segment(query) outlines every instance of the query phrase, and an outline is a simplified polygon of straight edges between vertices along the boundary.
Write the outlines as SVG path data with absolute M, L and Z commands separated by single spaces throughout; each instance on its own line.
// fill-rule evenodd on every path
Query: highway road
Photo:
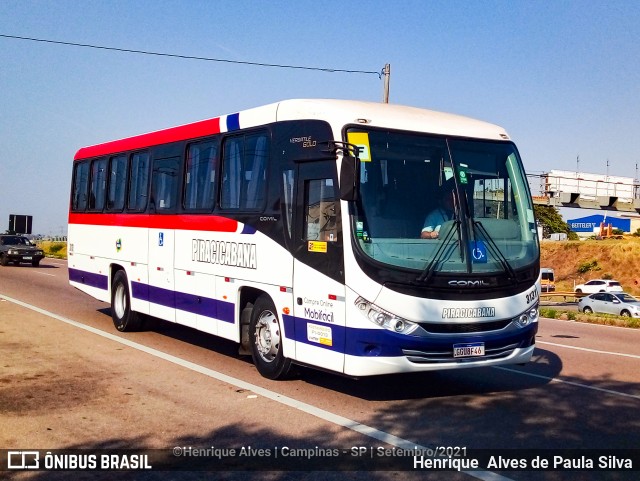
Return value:
M 298 449 L 345 450 L 365 446 L 367 455 L 383 449 L 462 447 L 472 450 L 507 450 L 514 459 L 539 449 L 552 455 L 563 449 L 582 449 L 587 458 L 599 459 L 606 449 L 638 449 L 640 442 L 640 331 L 541 318 L 534 358 L 529 365 L 353 379 L 300 367 L 293 379 L 281 382 L 268 381 L 258 374 L 248 358 L 238 356 L 235 344 L 187 328 L 155 319 L 144 332 L 120 334 L 113 327 L 108 306 L 68 286 L 66 261 L 45 259 L 40 268 L 7 266 L 0 269 L 0 449 L 155 449 L 160 450 L 247 447 L 275 451 Z M 587 464 L 584 470 L 546 470 L 464 469 L 460 473 L 436 472 L 411 467 L 397 471 L 307 472 L 218 472 L 208 479 L 440 479 L 543 480 L 568 479 L 638 479 L 639 465 L 630 470 L 596 472 Z M 190 472 L 188 468 L 160 476 L 160 472 L 122 472 L 116 477 L 134 479 L 202 479 L 203 472 Z M 11 479 L 68 479 L 68 471 L 20 473 L 0 471 Z M 113 479 L 113 472 L 75 472 L 77 479 Z

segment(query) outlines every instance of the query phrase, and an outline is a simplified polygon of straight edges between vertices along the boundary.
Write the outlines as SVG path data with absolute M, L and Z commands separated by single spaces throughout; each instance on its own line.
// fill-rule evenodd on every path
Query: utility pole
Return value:
M 390 64 L 385 64 L 384 68 L 382 72 L 383 78 L 383 103 L 389 103 L 389 94 L 390 72 Z

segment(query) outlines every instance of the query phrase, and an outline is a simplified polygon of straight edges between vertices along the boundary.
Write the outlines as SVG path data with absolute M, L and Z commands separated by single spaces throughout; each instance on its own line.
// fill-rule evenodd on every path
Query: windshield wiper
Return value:
M 449 247 L 449 242 L 455 232 L 457 232 L 459 239 L 460 225 L 460 221 L 457 215 L 445 236 L 440 243 L 431 261 L 423 271 L 420 276 L 416 278 L 416 282 L 424 283 L 428 283 L 431 279 L 435 271 L 436 267 L 441 260 L 445 251 L 445 248 Z
M 472 224 L 474 228 L 474 237 L 476 227 L 481 233 L 484 237 L 487 242 L 492 253 L 497 257 L 500 262 L 502 266 L 504 271 L 508 274 L 509 280 L 514 281 L 516 280 L 516 274 L 509 262 L 488 232 L 484 226 L 480 221 L 473 220 Z
M 424 283 L 428 283 L 431 279 L 435 271 L 436 267 L 441 260 L 446 248 L 449 247 L 449 242 L 454 233 L 454 226 L 457 237 L 457 242 L 461 260 L 464 261 L 464 251 L 462 247 L 461 225 L 459 204 L 456 198 L 451 191 L 453 203 L 453 213 L 454 217 L 453 222 L 439 246 L 431 261 L 416 280 L 416 282 Z

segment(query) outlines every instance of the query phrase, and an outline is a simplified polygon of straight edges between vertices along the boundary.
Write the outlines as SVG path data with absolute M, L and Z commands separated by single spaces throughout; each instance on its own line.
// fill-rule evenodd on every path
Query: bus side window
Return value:
M 152 180 L 152 204 L 157 212 L 173 212 L 177 205 L 178 185 L 179 181 L 178 177 L 180 158 L 177 157 L 162 159 L 155 159 L 154 164 Z
M 127 169 L 127 158 L 124 154 L 110 159 L 109 172 L 109 179 L 107 197 L 107 210 L 111 211 L 120 212 L 124 208 L 126 191 Z
M 217 146 L 216 142 L 206 142 L 190 145 L 188 150 L 186 163 L 184 197 L 184 208 L 187 210 L 203 210 L 212 211 L 214 204 L 215 194 Z
M 268 157 L 268 136 L 264 134 L 252 134 L 250 135 L 233 137 L 226 139 L 223 148 L 222 182 L 220 206 L 224 209 L 245 209 L 256 210 L 264 207 L 266 188 L 266 169 Z
M 85 161 L 85 162 L 76 163 L 75 168 L 73 193 L 72 196 L 72 210 L 77 211 L 82 211 L 86 210 L 87 204 L 88 175 L 89 171 L 89 163 Z
M 92 162 L 91 167 L 90 192 L 89 197 L 89 203 L 88 208 L 92 211 L 102 211 L 105 203 L 106 185 L 106 159 L 97 159 Z
M 146 152 L 141 152 L 133 155 L 131 159 L 129 182 L 128 209 L 132 211 L 140 212 L 144 210 L 147 204 L 148 192 L 149 162 L 149 154 Z
M 293 204 L 294 182 L 294 169 L 283 170 L 283 187 L 284 215 L 286 223 L 287 231 L 289 238 L 292 238 L 293 234 Z
M 88 185 L 89 163 L 85 161 L 76 163 L 74 169 L 74 181 L 72 195 L 72 211 L 79 212 L 86 210 L 87 206 L 87 191 Z
M 334 186 L 332 179 L 319 179 L 315 180 L 310 180 L 305 182 L 306 215 L 305 220 L 305 240 L 312 240 L 334 242 L 338 241 L 338 236 L 336 220 L 336 204 Z

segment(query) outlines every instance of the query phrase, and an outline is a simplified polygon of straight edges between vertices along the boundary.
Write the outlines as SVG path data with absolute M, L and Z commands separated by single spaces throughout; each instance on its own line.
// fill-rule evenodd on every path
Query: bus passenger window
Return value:
M 319 179 L 305 182 L 306 215 L 305 222 L 305 240 L 312 240 L 334 242 L 338 241 L 338 236 L 336 218 L 336 204 L 333 179 Z
M 263 208 L 266 197 L 266 170 L 268 155 L 268 136 L 264 134 L 256 134 L 239 137 L 233 137 L 226 140 L 223 148 L 222 173 L 222 188 L 220 206 L 224 209 L 248 209 L 253 210 Z
M 292 236 L 293 214 L 293 203 L 294 181 L 294 171 L 291 169 L 283 171 L 283 200 L 284 204 L 286 225 L 289 238 L 293 237 Z
M 109 172 L 109 182 L 107 196 L 107 210 L 119 212 L 124 208 L 125 199 L 127 168 L 127 157 L 124 155 L 111 158 Z
M 149 154 L 145 152 L 133 154 L 130 168 L 128 206 L 128 210 L 139 212 L 144 210 L 147 204 L 148 192 L 149 162 Z
M 178 183 L 179 157 L 160 159 L 154 160 L 154 165 L 152 181 L 152 201 L 157 212 L 170 212 L 174 211 L 177 204 Z
M 100 159 L 92 162 L 91 167 L 90 193 L 89 198 L 89 210 L 96 211 L 102 211 L 105 203 L 106 183 L 106 159 Z
M 72 195 L 72 211 L 77 212 L 81 212 L 85 210 L 87 206 L 87 191 L 88 185 L 89 163 L 85 161 L 77 163 L 75 165 L 74 181 Z
M 205 210 L 209 211 L 213 209 L 215 196 L 214 194 L 217 148 L 217 144 L 213 142 L 206 142 L 204 143 L 194 144 L 189 146 L 186 164 L 184 198 L 184 208 L 188 210 Z

